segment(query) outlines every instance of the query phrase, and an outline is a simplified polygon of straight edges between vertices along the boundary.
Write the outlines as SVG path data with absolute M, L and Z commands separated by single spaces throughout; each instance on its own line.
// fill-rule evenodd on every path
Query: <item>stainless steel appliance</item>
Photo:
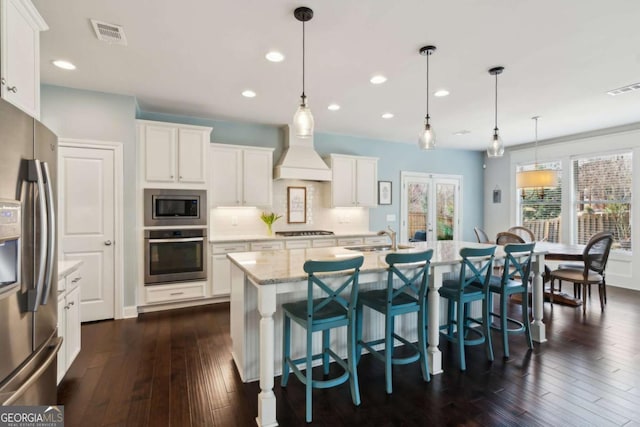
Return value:
M 207 222 L 206 212 L 207 212 L 206 190 L 152 189 L 144 189 L 144 214 L 145 226 L 174 226 L 197 225 L 206 226 Z
M 0 405 L 53 405 L 57 403 L 56 377 L 56 355 L 63 339 L 57 337 L 57 295 L 56 229 L 54 204 L 56 187 L 57 137 L 43 125 L 5 101 L 0 100 L 0 297 Z
M 162 229 L 160 230 L 145 230 L 145 285 L 154 285 L 195 280 L 206 280 L 207 276 L 206 259 L 207 244 L 206 239 L 206 229 Z

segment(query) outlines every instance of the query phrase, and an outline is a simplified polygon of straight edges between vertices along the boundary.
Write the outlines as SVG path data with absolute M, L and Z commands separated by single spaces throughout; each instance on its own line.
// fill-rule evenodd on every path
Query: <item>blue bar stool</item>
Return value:
M 359 270 L 363 263 L 363 256 L 337 261 L 306 261 L 303 268 L 308 275 L 308 295 L 306 300 L 281 305 L 284 313 L 283 328 L 283 349 L 281 387 L 287 387 L 290 369 L 306 387 L 306 422 L 312 422 L 312 388 L 327 388 L 337 386 L 349 380 L 352 399 L 356 406 L 360 406 L 360 398 L 356 366 L 356 328 L 355 315 L 358 293 L 358 282 Z M 306 357 L 292 360 L 290 356 L 291 319 L 306 329 Z M 347 325 L 347 337 L 348 357 L 346 362 L 330 349 L 330 329 Z M 323 373 L 329 375 L 329 357 L 333 358 L 344 370 L 343 374 L 336 378 L 315 381 L 312 377 L 312 360 L 322 359 Z M 318 273 L 331 273 L 346 270 L 353 270 L 339 288 L 333 289 L 315 275 Z M 313 355 L 312 342 L 313 332 L 322 331 L 322 353 Z M 321 298 L 314 298 L 314 290 L 319 290 L 328 296 Z M 305 368 L 304 374 L 297 365 L 303 363 Z
M 533 346 L 530 329 L 529 308 L 528 285 L 535 242 L 518 244 L 508 244 L 503 247 L 506 254 L 502 276 L 492 276 L 489 283 L 489 309 L 493 309 L 492 294 L 500 294 L 500 310 L 499 314 L 491 312 L 491 316 L 499 318 L 499 326 L 496 327 L 492 325 L 492 329 L 496 329 L 501 332 L 505 359 L 509 357 L 508 334 L 521 333 L 525 334 L 528 346 L 531 350 Z M 514 294 L 521 294 L 522 319 L 521 321 L 507 317 L 507 304 L 509 297 Z M 516 327 L 508 329 L 508 322 Z
M 360 293 L 357 309 L 358 357 L 361 353 L 362 347 L 366 348 L 373 356 L 385 363 L 386 392 L 392 395 L 392 365 L 408 364 L 419 360 L 422 371 L 424 381 L 429 381 L 430 377 L 427 362 L 427 340 L 426 333 L 427 317 L 426 313 L 427 309 L 426 301 L 430 263 L 433 253 L 433 249 L 418 253 L 389 253 L 384 260 L 388 264 L 387 285 L 386 289 L 373 290 Z M 385 338 L 366 342 L 362 341 L 363 309 L 364 305 L 385 315 Z M 417 319 L 418 343 L 416 344 L 395 333 L 394 326 L 394 317 L 408 313 L 418 313 Z M 398 340 L 415 351 L 409 357 L 394 357 L 394 340 Z M 383 343 L 384 347 L 382 354 L 372 347 Z
M 440 296 L 448 300 L 447 324 L 440 326 L 442 337 L 457 344 L 461 371 L 466 371 L 465 345 L 477 345 L 485 343 L 487 356 L 490 361 L 494 361 L 490 330 L 490 318 L 488 301 L 489 283 L 491 275 L 496 246 L 486 248 L 463 248 L 459 251 L 462 258 L 460 273 L 458 278 L 444 280 L 439 292 Z M 468 304 L 475 301 L 482 301 L 482 322 L 468 316 Z M 481 330 L 469 327 L 472 322 L 482 325 Z M 469 338 L 473 334 L 477 338 Z M 454 304 L 458 306 L 454 311 Z

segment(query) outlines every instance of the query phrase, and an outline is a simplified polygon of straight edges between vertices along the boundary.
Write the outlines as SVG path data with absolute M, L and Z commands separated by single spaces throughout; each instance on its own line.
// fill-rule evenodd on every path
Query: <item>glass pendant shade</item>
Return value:
M 309 138 L 313 135 L 314 129 L 314 119 L 310 109 L 309 108 L 306 103 L 306 97 L 302 97 L 302 101 L 293 118 L 293 124 L 295 133 L 298 137 L 303 138 Z
M 498 133 L 497 128 L 494 132 L 491 142 L 487 150 L 488 157 L 499 157 L 503 156 L 504 152 L 504 146 L 503 142 Z
M 420 133 L 418 142 L 420 150 L 429 150 L 435 148 L 436 136 L 429 123 L 426 123 L 421 133 Z

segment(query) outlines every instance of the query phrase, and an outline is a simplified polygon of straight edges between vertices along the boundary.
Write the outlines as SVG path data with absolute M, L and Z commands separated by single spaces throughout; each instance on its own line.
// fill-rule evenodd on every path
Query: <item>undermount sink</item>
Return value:
M 361 246 L 353 246 L 345 247 L 345 249 L 363 252 L 370 252 L 387 251 L 391 250 L 392 246 L 390 245 L 365 245 Z M 410 249 L 414 246 L 406 245 L 398 245 L 396 249 Z

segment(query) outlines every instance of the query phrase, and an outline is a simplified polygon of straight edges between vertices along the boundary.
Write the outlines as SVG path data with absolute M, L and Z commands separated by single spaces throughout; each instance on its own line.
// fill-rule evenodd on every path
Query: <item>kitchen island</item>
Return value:
M 386 265 L 384 258 L 388 252 L 360 252 L 338 247 L 326 248 L 300 249 L 234 253 L 227 255 L 231 262 L 231 321 L 232 355 L 242 380 L 247 382 L 259 379 L 261 391 L 258 396 L 258 415 L 256 420 L 259 426 L 277 426 L 275 396 L 273 392 L 274 376 L 281 373 L 282 319 L 281 305 L 286 302 L 305 299 L 307 286 L 306 273 L 302 270 L 305 260 L 336 259 L 364 255 L 364 260 L 359 279 L 361 290 L 384 286 Z M 440 298 L 433 298 L 442 283 L 443 274 L 458 271 L 460 261 L 459 250 L 463 247 L 485 247 L 490 246 L 473 242 L 453 241 L 415 242 L 412 248 L 400 252 L 411 252 L 433 249 L 434 253 L 431 263 L 428 309 L 429 325 L 440 324 Z M 535 253 L 533 269 L 534 274 L 532 337 L 537 342 L 545 342 L 545 326 L 542 320 L 542 272 L 544 268 L 544 251 Z M 439 337 L 439 328 L 428 328 L 428 358 L 430 372 L 435 375 L 442 372 L 441 352 L 438 347 Z M 384 325 L 382 317 L 365 311 L 365 318 L 363 336 L 365 340 L 382 337 Z M 292 358 L 304 353 L 304 331 L 292 327 Z M 410 338 L 415 332 L 415 318 L 409 316 L 396 322 L 396 328 L 402 330 Z M 340 331 L 332 337 L 340 355 L 346 357 L 346 331 Z M 502 247 L 496 249 L 496 259 L 505 257 Z M 314 349 L 320 349 L 321 340 L 319 335 L 313 342 Z

